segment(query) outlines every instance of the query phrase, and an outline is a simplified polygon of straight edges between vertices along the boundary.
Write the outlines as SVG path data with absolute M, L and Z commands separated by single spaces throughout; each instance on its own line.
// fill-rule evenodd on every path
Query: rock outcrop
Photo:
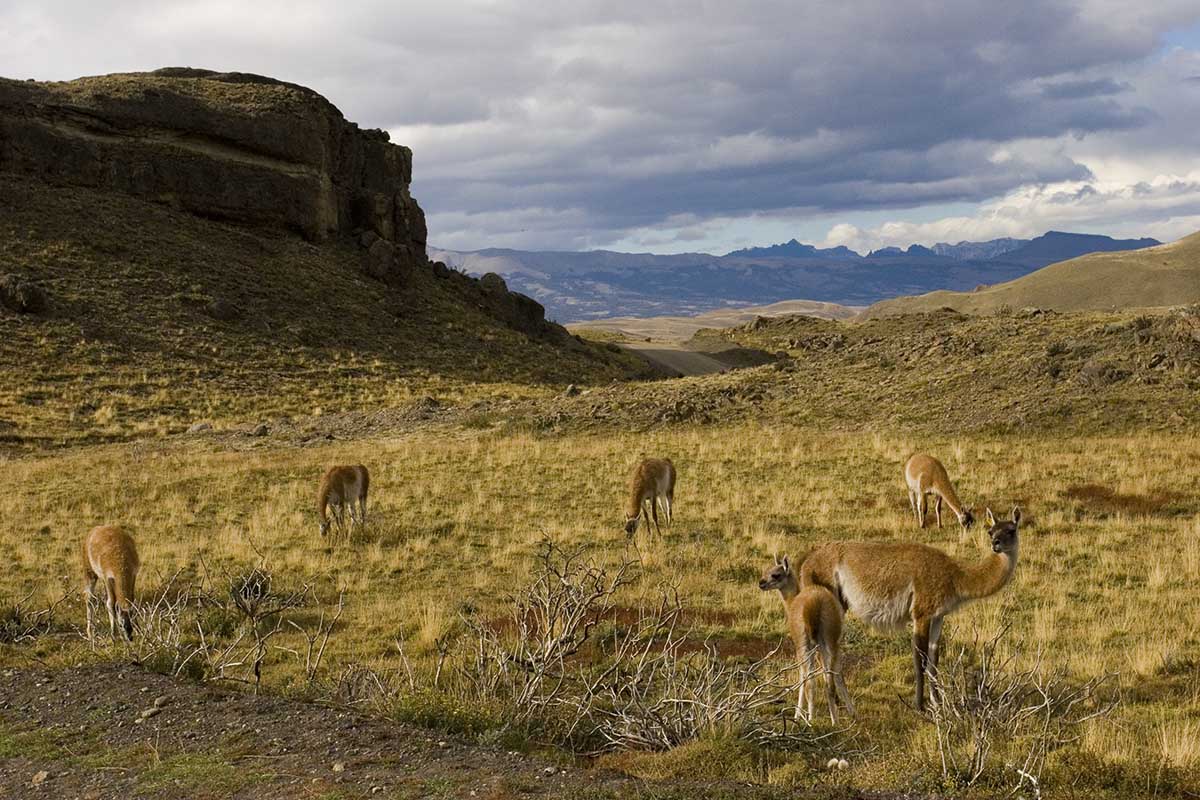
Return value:
M 413 156 L 408 148 L 390 143 L 386 131 L 364 130 L 345 119 L 339 110 L 315 91 L 261 76 L 170 67 L 150 73 L 108 75 L 55 83 L 0 79 L 0 171 L 33 174 L 49 182 L 122 192 L 210 217 L 291 229 L 314 241 L 372 232 L 387 245 L 375 248 L 363 267 L 374 274 L 384 271 L 384 255 L 398 265 L 425 263 L 426 227 L 423 213 L 409 193 Z

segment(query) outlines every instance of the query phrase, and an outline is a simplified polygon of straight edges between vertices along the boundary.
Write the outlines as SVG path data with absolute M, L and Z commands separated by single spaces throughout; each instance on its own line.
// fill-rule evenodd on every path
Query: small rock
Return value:
M 580 394 L 580 390 L 575 384 L 571 384 L 564 390 L 564 396 L 569 397 L 576 396 Z
M 242 310 L 236 305 L 222 298 L 218 298 L 211 301 L 206 307 L 206 313 L 215 320 L 228 322 L 239 319 L 242 315 Z
M 153 706 L 143 710 L 140 714 L 140 719 L 148 719 L 161 713 L 162 708 L 157 706 Z
M 332 771 L 336 773 L 340 773 L 345 771 L 345 766 L 344 762 L 335 762 L 332 766 Z
M 542 771 L 543 775 L 547 776 L 551 776 L 557 773 L 557 769 L 552 766 L 547 766 Z
M 213 426 L 207 422 L 196 422 L 189 426 L 187 433 L 192 434 L 196 434 L 204 432 L 211 431 Z
M 42 288 L 31 282 L 19 276 L 11 274 L 0 274 L 0 305 L 20 314 L 37 314 L 45 311 L 48 305 L 48 296 Z
M 844 759 L 840 759 L 838 762 L 838 770 L 846 770 L 849 766 L 848 761 Z
M 370 789 L 372 794 L 377 794 L 383 791 L 383 786 L 374 786 Z
M 267 435 L 270 429 L 266 423 L 260 423 L 254 427 L 250 433 L 251 436 L 258 437 L 263 437 Z
M 157 708 L 161 708 L 166 705 L 169 700 L 169 695 L 160 695 L 155 698 L 153 702 L 153 706 Z
M 839 759 L 835 758 L 832 758 L 827 761 L 826 768 L 828 770 L 836 770 L 838 767 Z
M 33 775 L 31 779 L 31 785 L 37 786 L 46 781 L 49 776 L 48 770 L 40 770 Z

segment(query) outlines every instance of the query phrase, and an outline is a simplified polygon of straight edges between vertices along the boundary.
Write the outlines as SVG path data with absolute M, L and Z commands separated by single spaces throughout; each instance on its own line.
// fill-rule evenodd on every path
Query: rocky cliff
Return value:
M 389 244 L 375 249 L 398 263 L 425 263 L 426 226 L 423 213 L 409 192 L 413 156 L 408 148 L 390 143 L 386 131 L 360 129 L 327 100 L 306 88 L 255 75 L 170 67 L 150 73 L 109 75 L 54 83 L 0 79 L 0 171 L 31 174 L 53 183 L 118 191 L 213 218 L 289 228 L 314 241 L 367 232 Z

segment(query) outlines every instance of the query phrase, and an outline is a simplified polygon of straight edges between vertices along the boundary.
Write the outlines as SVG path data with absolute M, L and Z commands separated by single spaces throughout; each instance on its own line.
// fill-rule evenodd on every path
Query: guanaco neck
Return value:
M 1011 553 L 994 553 L 973 564 L 960 566 L 958 578 L 955 582 L 958 595 L 962 601 L 981 599 L 1000 591 L 1010 580 L 1017 564 L 1017 552 L 1015 548 Z
M 945 501 L 951 510 L 958 518 L 962 518 L 963 507 L 952 485 L 947 482 L 942 485 L 937 487 L 938 492 Z
M 792 601 L 796 598 L 799 593 L 799 584 L 795 574 L 789 576 L 788 580 L 777 588 L 785 606 L 785 608 L 790 607 Z

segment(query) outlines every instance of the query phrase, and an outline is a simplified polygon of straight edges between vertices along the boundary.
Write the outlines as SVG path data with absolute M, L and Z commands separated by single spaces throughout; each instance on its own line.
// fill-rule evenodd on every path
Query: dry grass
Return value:
M 1200 695 L 1197 679 L 1200 560 L 1200 443 L 1166 436 L 1067 439 L 966 437 L 926 440 L 885 433 L 833 435 L 744 424 L 716 429 L 670 428 L 644 434 L 547 436 L 465 431 L 295 449 L 219 453 L 184 444 L 105 446 L 0 462 L 0 517 L 8 521 L 0 540 L 10 557 L 0 587 L 6 598 L 34 591 L 48 601 L 75 584 L 78 539 L 94 523 L 119 520 L 132 528 L 143 554 L 142 591 L 151 591 L 176 570 L 247 566 L 262 553 L 279 580 L 314 581 L 331 601 L 345 587 L 349 604 L 326 654 L 331 670 L 355 661 L 377 668 L 397 667 L 397 637 L 418 665 L 431 663 L 439 639 L 460 629 L 459 612 L 472 607 L 494 617 L 526 574 L 537 543 L 545 536 L 564 544 L 594 543 L 602 562 L 640 555 L 646 576 L 621 602 L 631 605 L 653 597 L 660 582 L 676 583 L 699 629 L 730 656 L 755 650 L 753 642 L 777 642 L 784 627 L 777 596 L 757 590 L 756 574 L 777 552 L 797 554 L 818 541 L 843 538 L 918 540 L 970 559 L 983 552 L 979 534 L 961 536 L 957 528 L 913 530 L 900 475 L 904 458 L 918 447 L 941 454 L 964 499 L 1001 510 L 1019 502 L 1029 514 L 1016 581 L 999 596 L 964 609 L 946 624 L 949 648 L 1011 624 L 1006 643 L 1022 662 L 1038 653 L 1081 680 L 1118 671 L 1125 699 L 1111 724 L 1095 724 L 1078 744 L 1051 759 L 1064 776 L 1085 756 L 1109 767 L 1096 772 L 1094 791 L 1121 791 L 1128 776 L 1150 776 L 1167 795 L 1195 772 Z M 852 622 L 847 635 L 847 680 L 859 708 L 852 779 L 862 785 L 901 787 L 919 779 L 932 751 L 928 725 L 907 708 L 912 663 L 904 635 L 879 636 Z M 680 470 L 675 528 L 662 539 L 625 540 L 619 504 L 628 472 L 640 454 L 670 454 Z M 327 463 L 360 461 L 372 467 L 372 521 L 349 545 L 318 539 L 312 501 L 317 477 Z M 1170 503 L 1123 504 L 1118 513 L 1087 513 L 1093 495 L 1068 497 L 1071 486 L 1107 486 L 1138 497 L 1170 496 Z M 50 663 L 74 663 L 85 651 L 81 640 L 41 640 L 31 647 Z M 285 659 L 266 670 L 267 685 L 284 690 L 302 681 L 301 667 Z M 29 649 L 7 648 L 6 660 L 24 659 Z M 78 602 L 63 612 L 83 624 Z

